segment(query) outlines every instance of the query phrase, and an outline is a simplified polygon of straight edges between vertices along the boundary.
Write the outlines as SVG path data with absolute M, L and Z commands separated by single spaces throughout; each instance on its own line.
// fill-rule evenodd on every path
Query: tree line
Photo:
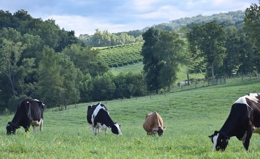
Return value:
M 99 50 L 96 50 L 91 47 L 86 45 L 74 35 L 74 31 L 66 31 L 55 24 L 55 20 L 48 20 L 44 21 L 40 18 L 36 19 L 32 17 L 25 10 L 20 10 L 12 14 L 10 12 L 0 10 L 0 111 L 15 111 L 17 103 L 22 99 L 26 97 L 30 97 L 39 99 L 45 102 L 49 108 L 61 105 L 66 107 L 68 104 L 72 104 L 82 102 L 94 101 L 144 95 L 146 90 L 144 86 L 141 73 L 137 75 L 129 73 L 115 76 L 109 71 L 109 66 L 99 57 Z
M 138 30 L 128 32 L 114 33 L 113 34 L 111 33 L 107 30 L 101 31 L 97 29 L 96 28 L 96 33 L 95 31 L 94 35 L 81 34 L 79 37 L 79 39 L 83 41 L 86 45 L 91 45 L 95 47 L 108 46 L 112 46 L 129 44 L 141 42 L 143 42 L 142 35 L 140 34 L 144 33 Z
M 188 65 L 187 79 L 190 73 L 201 71 L 206 72 L 205 76 L 213 78 L 217 76 L 228 76 L 233 72 L 245 74 L 248 73 L 259 72 L 259 52 L 260 48 L 259 29 L 259 5 L 253 4 L 245 11 L 244 28 L 238 28 L 234 26 L 224 27 L 215 22 L 199 24 L 193 23 L 182 29 L 182 33 L 174 31 L 162 31 L 152 27 L 145 31 L 141 36 L 144 41 L 141 52 L 143 58 L 144 70 L 138 74 L 129 73 L 121 73 L 115 76 L 110 71 L 109 67 L 99 55 L 99 50 L 87 45 L 75 36 L 73 31 L 66 31 L 55 24 L 55 20 L 45 20 L 32 18 L 26 11 L 20 10 L 12 14 L 7 11 L 0 11 L 0 111 L 7 110 L 15 111 L 16 105 L 22 98 L 27 97 L 37 98 L 45 102 L 48 107 L 63 106 L 80 102 L 96 101 L 127 98 L 146 95 L 152 93 L 158 93 L 167 89 L 170 90 L 173 83 L 175 83 L 180 64 Z
M 228 77 L 232 75 L 232 73 L 238 73 L 242 75 L 249 74 L 256 74 L 260 72 L 260 67 L 259 63 L 260 59 L 260 40 L 259 36 L 260 16 L 260 7 L 256 4 L 252 4 L 245 12 L 244 23 L 243 27 L 239 28 L 235 25 L 222 25 L 217 21 L 197 23 L 191 23 L 186 26 L 181 28 L 181 32 L 177 33 L 173 31 L 165 31 L 165 29 L 158 29 L 158 26 L 150 27 L 143 35 L 144 43 L 142 47 L 142 51 L 144 68 L 144 74 L 147 90 L 158 93 L 160 89 L 168 87 L 169 90 L 171 86 L 176 80 L 176 73 L 179 69 L 179 64 L 184 64 L 190 67 L 187 73 L 187 79 L 189 82 L 189 73 L 195 73 L 200 71 L 205 72 L 205 77 L 213 79 L 223 77 L 223 76 Z M 183 38 L 179 38 L 181 34 Z

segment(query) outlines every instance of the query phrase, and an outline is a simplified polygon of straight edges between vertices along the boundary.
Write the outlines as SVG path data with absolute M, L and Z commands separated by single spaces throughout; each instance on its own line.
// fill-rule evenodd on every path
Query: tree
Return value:
M 240 39 L 238 44 L 239 44 L 240 47 L 239 52 L 239 64 L 238 72 L 244 75 L 248 73 L 253 73 L 255 69 L 254 68 L 255 64 L 254 62 L 256 58 L 255 57 L 256 51 L 255 53 L 253 45 L 250 42 L 248 33 L 246 32 L 242 29 L 241 28 L 238 34 Z
M 60 55 L 55 53 L 54 50 L 48 47 L 45 47 L 43 51 L 41 59 L 39 63 L 39 67 L 37 72 L 38 74 L 38 91 L 37 89 L 35 93 L 34 91 L 34 96 L 39 97 L 44 101 L 46 101 L 45 103 L 49 105 L 49 107 L 53 107 L 58 105 L 59 104 L 63 103 L 62 100 L 61 96 L 64 92 L 65 91 L 63 86 L 64 80 L 64 76 L 61 75 L 62 66 L 59 64 L 62 60 Z
M 239 59 L 240 45 L 240 38 L 238 34 L 238 30 L 233 26 L 232 27 L 228 27 L 226 30 L 227 39 L 226 42 L 226 56 L 223 62 L 224 72 L 225 70 L 226 75 L 231 76 L 233 72 L 234 73 L 238 73 L 237 72 L 239 68 L 240 63 Z
M 108 65 L 101 60 L 100 59 L 98 55 L 98 50 L 91 49 L 93 48 L 91 47 L 83 47 L 79 45 L 75 44 L 72 45 L 67 47 L 62 51 L 64 54 L 69 56 L 71 60 L 77 68 L 79 68 L 83 74 L 88 74 L 88 73 L 92 76 L 102 75 L 109 70 L 109 69 Z
M 155 57 L 159 61 L 158 65 L 160 69 L 158 78 L 159 84 L 159 88 L 169 87 L 168 88 L 169 92 L 170 91 L 170 87 L 177 79 L 177 72 L 179 71 L 178 64 L 182 62 L 184 62 L 184 57 L 182 53 L 184 45 L 184 41 L 180 39 L 178 34 L 174 32 L 170 33 L 166 31 L 162 31 L 158 37 L 159 40 L 156 43 L 152 49 Z
M 158 41 L 159 31 L 154 29 L 155 28 L 149 28 L 146 32 L 142 34 L 144 41 L 145 41 L 142 47 L 141 55 L 143 56 L 143 60 L 145 77 L 145 81 L 147 86 L 147 90 L 150 91 L 156 91 L 156 94 L 158 94 L 159 86 L 160 85 L 159 80 L 159 73 L 161 68 L 160 67 L 159 62 L 160 62 L 158 58 L 154 55 L 153 48 L 157 41 Z
M 5 38 L 1 38 L 0 41 L 0 67 L 1 71 L 5 74 L 9 81 L 11 86 L 12 91 L 12 95 L 15 96 L 17 95 L 15 87 L 16 78 L 15 77 L 16 74 L 19 66 L 17 64 L 20 59 L 22 51 L 27 47 L 25 46 L 23 46 L 21 42 L 14 43 L 13 41 L 6 40 Z
M 248 31 L 249 32 L 251 41 L 253 45 L 255 45 L 260 51 L 260 36 L 259 38 L 260 32 L 260 0 L 259 1 L 259 6 L 256 4 L 249 5 L 251 6 L 245 10 L 245 15 L 244 19 L 245 27 Z
M 63 85 L 62 83 L 63 90 L 61 93 L 61 100 L 66 110 L 68 104 L 70 104 L 75 103 L 79 101 L 80 97 L 79 87 L 81 82 L 78 78 L 80 78 L 82 75 L 78 68 L 75 67 L 73 63 L 67 55 L 61 54 L 61 60 L 59 64 L 62 66 L 61 72 L 60 74 L 63 79 Z
M 224 28 L 213 22 L 212 22 L 202 25 L 198 25 L 194 26 L 190 32 L 187 35 L 188 40 L 190 49 L 193 55 L 196 56 L 200 57 L 204 57 L 205 61 L 211 69 L 211 73 L 212 79 L 213 79 L 215 75 L 214 72 L 214 65 L 218 66 L 222 66 L 223 64 L 223 58 L 224 60 L 226 54 L 225 53 L 226 49 L 225 47 L 226 39 L 226 35 L 224 29 Z
M 260 67 L 259 63 L 260 59 L 260 36 L 259 38 L 260 32 L 260 27 L 259 29 L 260 23 L 260 0 L 259 1 L 259 5 L 255 4 L 253 4 L 248 8 L 246 9 L 245 14 L 244 21 L 245 25 L 245 29 L 249 32 L 250 38 L 250 40 L 253 46 L 254 46 L 258 49 L 256 50 L 254 50 L 255 56 L 255 66 L 258 72 L 260 72 Z

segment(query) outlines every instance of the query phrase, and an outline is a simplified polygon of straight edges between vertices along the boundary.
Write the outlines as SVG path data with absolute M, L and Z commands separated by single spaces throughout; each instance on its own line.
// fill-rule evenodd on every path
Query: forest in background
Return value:
M 195 33 L 193 27 L 204 28 L 207 23 L 202 20 L 202 23 L 191 23 L 176 29 L 167 30 L 168 26 L 163 24 L 155 25 L 148 29 L 112 34 L 107 31 L 102 31 L 96 30 L 97 36 L 91 36 L 100 38 L 93 40 L 89 40 L 89 43 L 75 36 L 74 31 L 67 31 L 59 27 L 54 20 L 43 20 L 39 18 L 34 18 L 26 11 L 20 10 L 12 14 L 7 11 L 0 10 L 0 111 L 15 111 L 16 105 L 19 101 L 25 97 L 30 97 L 39 99 L 45 102 L 49 107 L 62 106 L 66 107 L 69 104 L 84 102 L 117 99 L 127 98 L 152 94 L 159 91 L 166 91 L 168 86 L 173 84 L 176 79 L 173 78 L 168 81 L 162 75 L 155 87 L 148 85 L 150 79 L 146 72 L 135 73 L 129 72 L 120 73 L 116 75 L 112 74 L 108 65 L 100 54 L 106 54 L 98 49 L 94 49 L 93 46 L 109 46 L 111 56 L 116 52 L 112 49 L 117 49 L 118 45 L 123 46 L 138 42 L 137 37 L 142 37 L 143 44 L 140 54 L 145 58 L 151 58 L 144 49 L 155 46 L 153 52 L 161 52 L 161 55 L 171 55 L 175 61 L 173 62 L 169 59 L 161 59 L 158 64 L 165 74 L 169 68 L 167 64 L 172 63 L 176 69 L 172 69 L 174 76 L 178 69 L 176 62 L 182 62 L 190 68 L 188 73 L 205 72 L 205 78 L 210 74 L 210 66 L 203 53 L 198 56 L 193 56 L 187 37 L 191 32 Z M 250 43 L 250 37 L 247 31 L 235 24 L 243 24 L 243 21 L 237 21 L 230 23 L 223 21 L 219 17 L 219 21 L 213 21 L 213 26 L 220 27 L 224 37 L 225 48 L 226 52 L 225 57 L 222 62 L 225 65 L 217 65 L 214 72 L 220 76 L 227 76 L 234 71 L 244 74 L 258 72 L 259 68 L 257 62 L 259 53 L 253 44 Z M 146 43 L 149 38 L 143 41 L 144 33 L 147 35 L 154 32 L 157 36 L 151 38 L 157 39 L 159 38 L 168 43 L 153 41 L 152 45 Z M 174 58 L 174 49 L 167 53 L 160 49 L 162 45 L 164 49 L 174 47 L 174 41 L 179 42 L 178 49 L 179 47 L 178 56 L 182 59 Z M 114 40 L 121 43 L 112 43 L 110 35 L 117 37 L 132 37 L 127 40 Z M 229 60 L 235 60 L 227 55 L 235 55 L 237 59 L 231 67 Z M 159 69 L 159 74 L 149 72 L 151 76 L 162 74 Z M 165 81 L 167 81 L 167 85 L 162 85 Z M 220 24 L 228 24 L 225 26 L 220 26 Z M 172 41 L 167 41 L 168 37 Z M 109 54 L 105 56 L 109 58 Z

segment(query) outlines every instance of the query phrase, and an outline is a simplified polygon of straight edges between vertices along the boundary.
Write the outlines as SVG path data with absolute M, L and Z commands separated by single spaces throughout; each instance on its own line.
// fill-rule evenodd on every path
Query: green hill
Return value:
M 102 49 L 100 49 L 100 53 L 99 56 L 107 63 L 109 67 L 119 67 L 124 66 L 129 64 L 133 64 L 141 61 L 142 59 L 142 58 L 141 54 L 140 54 L 143 43 L 135 43 L 133 44 L 125 45 L 121 45 L 110 47 L 106 47 Z
M 216 130 L 220 129 L 229 114 L 232 103 L 239 97 L 251 92 L 260 92 L 260 80 L 247 80 L 242 82 L 241 79 L 229 79 L 226 84 L 207 87 L 174 93 L 169 93 L 162 95 L 147 96 L 138 98 L 108 101 L 100 101 L 108 107 L 111 116 L 113 120 L 121 125 L 123 136 L 115 136 L 110 132 L 105 136 L 102 131 L 95 137 L 86 120 L 86 114 L 87 106 L 91 103 L 81 103 L 76 106 L 72 105 L 68 106 L 68 110 L 58 111 L 58 108 L 51 109 L 47 109 L 44 115 L 43 133 L 38 130 L 34 135 L 30 127 L 30 133 L 25 134 L 23 128 L 18 129 L 16 135 L 7 136 L 5 128 L 7 122 L 13 118 L 13 115 L 3 116 L 0 117 L 0 124 L 2 127 L 0 130 L 0 154 L 1 158 L 133 158 L 137 159 L 150 158 L 191 158 L 195 159 L 208 158 L 258 158 L 260 154 L 259 147 L 259 135 L 253 134 L 250 145 L 249 152 L 245 151 L 241 142 L 234 137 L 232 137 L 225 152 L 216 152 L 212 151 L 212 143 L 208 137 Z M 162 137 L 154 136 L 147 136 L 142 127 L 146 114 L 152 111 L 156 111 L 162 116 L 166 129 Z

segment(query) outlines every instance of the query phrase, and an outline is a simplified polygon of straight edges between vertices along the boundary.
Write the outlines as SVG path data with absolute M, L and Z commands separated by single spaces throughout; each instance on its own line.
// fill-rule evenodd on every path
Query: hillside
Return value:
M 219 130 L 227 118 L 232 104 L 239 97 L 251 92 L 260 92 L 259 80 L 250 80 L 242 82 L 240 79 L 227 80 L 227 84 L 207 87 L 174 93 L 168 93 L 164 95 L 155 95 L 129 99 L 108 101 L 100 101 L 108 107 L 112 119 L 120 124 L 123 136 L 115 136 L 109 131 L 106 136 L 102 131 L 95 137 L 86 120 L 86 109 L 89 104 L 95 104 L 96 102 L 78 104 L 78 106 L 70 105 L 68 110 L 59 111 L 59 108 L 47 109 L 44 114 L 44 119 L 43 132 L 40 133 L 37 127 L 36 134 L 32 133 L 32 128 L 30 128 L 30 133 L 25 134 L 23 128 L 17 130 L 16 135 L 8 136 L 6 134 L 5 126 L 13 117 L 13 115 L 3 116 L 0 117 L 0 123 L 3 127 L 0 130 L 0 154 L 1 158 L 99 158 L 132 158 L 136 159 L 149 158 L 191 158 L 195 159 L 208 158 L 258 158 L 260 154 L 259 147 L 259 135 L 253 134 L 250 145 L 250 151 L 246 152 L 243 147 L 242 143 L 235 137 L 231 138 L 225 152 L 216 152 L 212 151 L 212 143 L 208 137 L 216 130 Z M 156 137 L 148 136 L 142 127 L 146 114 L 152 111 L 156 111 L 162 116 L 166 129 L 162 137 L 154 136 Z
M 231 26 L 235 26 L 240 29 L 243 25 L 244 11 L 230 11 L 232 12 L 215 14 L 208 16 L 199 15 L 192 17 L 186 17 L 174 20 L 171 21 L 167 23 L 155 24 L 151 26 L 150 27 L 154 27 L 155 29 L 162 30 L 170 31 L 175 30 L 179 31 L 180 28 L 184 26 L 188 26 L 192 23 L 200 24 L 214 21 L 215 22 L 225 27 Z M 81 34 L 79 38 L 81 40 L 86 44 L 88 45 L 97 46 L 113 46 L 122 44 L 123 45 L 136 42 L 141 42 L 142 40 L 142 36 L 141 38 L 142 33 L 146 31 L 149 27 L 148 27 L 144 28 L 140 28 L 140 30 L 133 30 L 125 32 L 113 33 L 113 34 L 106 30 L 105 31 L 101 31 L 97 30 L 97 32 L 93 35 Z
M 110 47 L 105 47 L 100 49 L 100 53 L 99 56 L 107 63 L 109 67 L 120 67 L 125 65 L 132 64 L 139 62 L 143 59 L 142 58 L 141 54 L 140 54 L 143 43 L 135 43 L 133 44 L 125 45 L 121 45 Z

